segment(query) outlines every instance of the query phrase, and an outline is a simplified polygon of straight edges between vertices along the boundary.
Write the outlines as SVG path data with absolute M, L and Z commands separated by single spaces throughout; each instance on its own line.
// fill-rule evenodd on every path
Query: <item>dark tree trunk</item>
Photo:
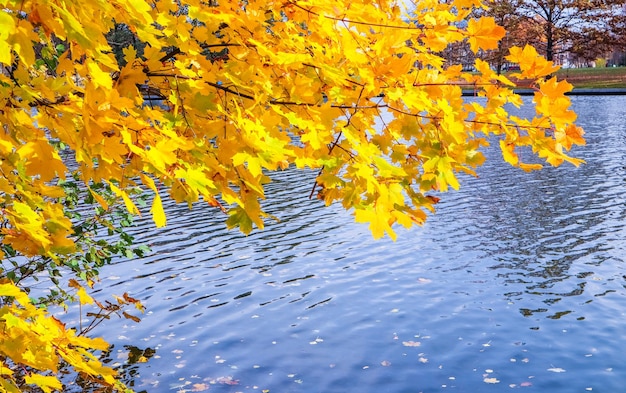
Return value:
M 552 17 L 551 12 L 548 16 L 548 19 L 546 25 L 546 59 L 549 61 L 553 61 L 554 53 L 554 34 Z

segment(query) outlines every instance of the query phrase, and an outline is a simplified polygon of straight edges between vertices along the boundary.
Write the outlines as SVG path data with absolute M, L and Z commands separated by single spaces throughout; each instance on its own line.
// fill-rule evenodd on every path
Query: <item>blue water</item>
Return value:
M 224 215 L 207 206 L 168 206 L 168 227 L 156 230 L 147 216 L 135 229 L 137 240 L 151 245 L 154 254 L 144 259 L 119 261 L 103 270 L 96 297 L 127 292 L 142 300 L 147 309 L 141 323 L 112 319 L 96 330 L 114 345 L 109 364 L 119 364 L 124 376 L 137 391 L 156 392 L 325 392 L 497 392 L 518 389 L 543 392 L 617 392 L 626 390 L 626 270 L 626 103 L 623 97 L 572 97 L 573 104 L 586 131 L 587 146 L 574 152 L 588 163 L 578 168 L 568 165 L 528 174 L 505 165 L 498 150 L 487 150 L 488 161 L 475 178 L 463 177 L 462 190 L 443 195 L 437 211 L 423 227 L 399 231 L 399 241 L 373 240 L 366 226 L 354 223 L 350 214 L 335 206 L 324 208 L 319 201 L 308 199 L 315 173 L 282 171 L 268 187 L 267 210 L 281 221 L 268 223 L 266 230 L 247 236 L 223 228 Z M 135 362 L 140 354 L 149 362 Z

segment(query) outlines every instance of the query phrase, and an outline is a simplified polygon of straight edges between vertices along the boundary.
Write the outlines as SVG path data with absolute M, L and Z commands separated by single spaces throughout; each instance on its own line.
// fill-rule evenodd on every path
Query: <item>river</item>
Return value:
M 126 292 L 142 300 L 147 309 L 141 323 L 112 319 L 95 331 L 114 344 L 108 364 L 122 364 L 123 373 L 137 391 L 156 392 L 327 392 L 499 392 L 514 389 L 555 393 L 623 391 L 626 381 L 626 265 L 626 102 L 623 97 L 572 97 L 573 105 L 586 132 L 587 145 L 574 153 L 588 162 L 577 169 L 569 164 L 528 174 L 505 165 L 497 150 L 487 150 L 488 159 L 476 178 L 464 177 L 461 190 L 444 194 L 436 212 L 423 227 L 399 231 L 398 241 L 372 240 L 366 226 L 354 223 L 351 215 L 335 205 L 325 209 L 318 201 L 308 199 L 315 173 L 284 171 L 268 187 L 267 210 L 281 219 L 246 237 L 224 228 L 224 216 L 207 206 L 168 206 L 168 227 L 155 230 L 148 216 L 134 229 L 138 242 L 150 244 L 154 252 L 144 259 L 120 260 L 102 270 L 97 298 Z

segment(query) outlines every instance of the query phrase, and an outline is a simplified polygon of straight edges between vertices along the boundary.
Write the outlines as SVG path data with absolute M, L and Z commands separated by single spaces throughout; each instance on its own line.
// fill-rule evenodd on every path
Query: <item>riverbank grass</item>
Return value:
M 564 68 L 558 71 L 556 75 L 559 80 L 565 79 L 576 88 L 586 89 L 603 88 L 626 88 L 626 67 L 599 67 L 597 68 Z

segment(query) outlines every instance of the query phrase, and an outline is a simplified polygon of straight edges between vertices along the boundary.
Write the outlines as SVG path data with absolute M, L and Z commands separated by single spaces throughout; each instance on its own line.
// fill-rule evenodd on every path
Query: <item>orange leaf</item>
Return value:
M 469 42 L 471 50 L 475 53 L 480 49 L 497 49 L 499 40 L 503 38 L 506 33 L 504 28 L 496 24 L 494 18 L 490 17 L 485 17 L 480 19 L 471 19 L 468 21 L 467 32 L 469 36 L 468 42 Z

